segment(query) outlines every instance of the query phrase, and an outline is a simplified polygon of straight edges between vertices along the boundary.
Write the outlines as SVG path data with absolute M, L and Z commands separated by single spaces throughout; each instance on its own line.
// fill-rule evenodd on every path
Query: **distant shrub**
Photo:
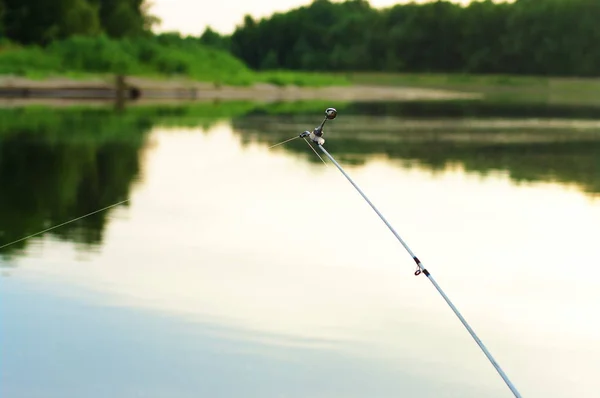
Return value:
M 331 84 L 331 78 L 306 73 L 278 71 L 263 73 L 252 71 L 241 61 L 225 51 L 202 44 L 198 38 L 183 38 L 176 34 L 163 34 L 158 36 L 115 39 L 102 35 L 93 37 L 85 36 L 75 36 L 52 43 L 45 48 L 35 47 L 23 47 L 7 42 L 0 41 L 0 73 L 33 76 L 37 77 L 52 74 L 90 73 L 123 74 L 147 76 L 180 76 L 200 81 L 215 82 L 221 84 L 246 86 L 256 82 L 267 82 L 278 85 L 314 85 Z
M 34 70 L 38 72 L 59 72 L 63 70 L 60 58 L 47 53 L 38 47 L 31 47 L 26 49 L 10 46 L 0 50 L 0 74 L 13 74 L 23 76 L 27 75 L 29 71 Z
M 112 40 L 105 36 L 93 37 L 79 37 L 75 36 L 58 42 L 53 43 L 47 48 L 50 53 L 59 57 L 62 61 L 64 67 L 69 70 L 93 72 L 134 73 L 138 68 L 138 61 L 131 53 L 127 52 L 123 42 Z

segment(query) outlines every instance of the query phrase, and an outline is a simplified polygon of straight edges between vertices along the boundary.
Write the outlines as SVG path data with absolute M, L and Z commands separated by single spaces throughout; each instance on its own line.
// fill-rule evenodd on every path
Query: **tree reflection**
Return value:
M 0 246 L 39 231 L 128 198 L 131 185 L 139 173 L 138 153 L 144 141 L 144 137 L 149 125 L 145 123 L 131 123 L 127 120 L 120 119 L 108 121 L 110 111 L 89 111 L 31 112 L 20 110 L 2 113 L 0 117 L 7 122 L 0 138 L 0 184 L 2 191 L 0 198 Z M 57 238 L 95 246 L 102 242 L 102 234 L 108 213 L 99 213 L 49 232 Z M 26 246 L 26 240 L 3 249 L 2 254 L 9 254 Z
M 532 105 L 525 107 L 512 104 L 493 104 L 482 102 L 426 102 L 422 103 L 368 104 L 351 104 L 339 109 L 340 117 L 326 128 L 326 145 L 339 160 L 356 165 L 364 163 L 374 156 L 384 155 L 391 159 L 401 160 L 405 166 L 418 165 L 436 171 L 445 169 L 450 164 L 460 164 L 468 171 L 486 174 L 492 171 L 506 171 L 515 182 L 547 182 L 552 181 L 575 185 L 588 194 L 595 196 L 600 194 L 600 111 L 596 108 L 554 107 L 546 104 Z M 252 140 L 272 144 L 318 124 L 320 114 L 295 118 L 289 129 L 281 129 L 285 117 L 244 116 L 234 119 L 234 127 L 247 142 Z M 304 154 L 309 161 L 319 163 L 319 159 L 310 152 L 303 143 L 293 143 L 280 149 Z
M 436 171 L 458 163 L 469 171 L 483 174 L 497 170 L 504 171 L 515 181 L 554 181 L 576 185 L 591 196 L 600 195 L 600 125 L 596 109 L 551 108 L 545 105 L 538 109 L 515 110 L 514 105 L 496 106 L 481 103 L 327 104 L 323 103 L 261 104 L 242 102 L 129 107 L 119 113 L 110 108 L 20 108 L 0 110 L 0 246 L 129 198 L 133 184 L 140 178 L 140 153 L 145 148 L 147 133 L 154 127 L 198 127 L 201 132 L 219 120 L 230 120 L 243 145 L 260 142 L 266 146 L 293 136 L 318 124 L 325 108 L 336 104 L 341 116 L 326 128 L 327 146 L 340 161 L 360 164 L 379 154 L 401 161 L 404 168 L 415 164 Z M 101 244 L 110 211 L 98 213 L 49 232 L 54 238 L 94 247 Z M 520 123 L 535 116 L 545 120 L 555 114 L 572 122 L 559 126 L 529 125 Z M 301 154 L 311 161 L 320 162 L 301 140 L 277 149 Z M 28 240 L 0 249 L 0 256 L 15 255 L 27 247 Z M 491 119 L 503 121 L 500 125 L 494 124 Z
M 217 121 L 247 112 L 254 105 L 244 102 L 226 104 L 210 103 L 132 107 L 117 111 L 111 107 L 78 107 L 64 108 L 26 107 L 0 110 L 0 246 L 119 202 L 129 198 L 132 185 L 140 176 L 140 153 L 145 146 L 147 133 L 156 125 L 208 128 Z M 48 232 L 54 238 L 89 246 L 99 246 L 102 242 L 103 234 L 110 211 L 98 213 Z M 7 257 L 25 249 L 29 242 L 25 240 L 0 249 L 0 256 Z

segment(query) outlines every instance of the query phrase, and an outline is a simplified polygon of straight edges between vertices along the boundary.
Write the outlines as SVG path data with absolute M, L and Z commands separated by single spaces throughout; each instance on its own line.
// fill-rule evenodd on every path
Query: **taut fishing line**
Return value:
M 130 198 L 125 200 L 121 201 L 105 207 L 86 214 L 82 216 L 78 217 L 62 223 L 48 228 L 30 235 L 24 237 L 5 244 L 0 247 L 2 249 L 12 245 L 42 234 L 63 226 L 82 219 L 109 209 L 130 201 Z
M 327 164 L 324 160 L 319 154 L 305 137 L 303 137 L 304 140 L 311 149 L 316 155 L 322 161 L 325 166 L 327 166 Z
M 297 136 L 297 137 L 293 137 L 284 141 L 280 142 L 269 147 L 268 149 L 270 149 L 277 146 L 281 145 L 296 139 L 301 137 Z
M 322 123 L 311 132 L 306 131 L 299 135 L 290 139 L 274 145 L 275 146 L 283 144 L 297 138 L 308 138 L 338 169 L 354 187 L 376 213 L 406 250 L 416 263 L 417 269 L 414 273 L 417 277 L 422 274 L 427 277 L 455 314 L 499 374 L 516 398 L 521 398 L 520 394 L 516 388 L 477 335 L 456 307 L 438 284 L 430 273 L 405 242 L 359 187 L 345 171 L 342 167 L 323 146 L 325 142 L 323 135 L 324 133 L 323 128 L 325 123 L 336 118 L 338 112 L 333 108 L 328 108 L 325 112 L 325 118 Z M 307 142 L 315 152 L 313 145 L 307 140 Z

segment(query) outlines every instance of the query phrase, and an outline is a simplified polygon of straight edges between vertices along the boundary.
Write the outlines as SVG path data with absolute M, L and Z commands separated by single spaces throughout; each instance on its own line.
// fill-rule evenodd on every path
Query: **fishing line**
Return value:
M 326 166 L 328 166 L 326 162 L 324 160 L 314 148 L 305 137 L 302 137 L 307 144 L 312 150 L 319 158 L 323 163 Z
M 303 138 L 308 137 L 338 169 L 354 187 L 363 198 L 376 213 L 397 239 L 416 263 L 417 269 L 414 273 L 416 277 L 422 274 L 428 278 L 435 288 L 452 310 L 499 374 L 516 398 L 521 398 L 520 394 L 516 388 L 485 346 L 481 340 L 462 315 L 422 263 L 401 237 L 383 215 L 368 198 L 360 188 L 345 171 L 342 167 L 323 146 L 325 141 L 323 138 L 323 127 L 326 121 L 335 119 L 337 112 L 334 108 L 328 108 L 325 112 L 326 116 L 322 123 L 311 132 L 306 131 L 299 136 Z M 310 146 L 314 150 L 313 146 L 307 141 Z
M 276 144 L 269 147 L 268 149 L 270 149 L 277 146 L 284 144 L 298 138 L 301 138 L 298 136 L 291 138 L 282 142 Z
M 15 244 L 26 240 L 45 233 L 58 228 L 93 215 L 110 209 L 125 203 L 131 201 L 131 199 L 126 199 L 110 205 L 86 214 L 76 218 L 70 220 L 35 233 L 2 245 L 0 246 L 0 250 Z M 273 147 L 291 141 L 292 139 L 301 138 L 298 136 L 280 143 L 273 146 Z M 214 163 L 210 165 L 214 168 Z
M 130 198 L 125 200 L 121 201 L 84 215 L 68 221 L 51 227 L 35 233 L 0 246 L 0 249 L 10 246 L 19 242 L 23 241 L 50 231 L 63 226 L 82 219 L 109 209 L 130 201 Z

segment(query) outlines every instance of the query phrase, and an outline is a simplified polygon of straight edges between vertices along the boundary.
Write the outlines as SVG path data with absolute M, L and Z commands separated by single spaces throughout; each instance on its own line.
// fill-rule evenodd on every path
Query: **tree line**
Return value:
M 588 76 L 600 76 L 600 0 L 517 0 L 512 3 L 495 3 L 490 0 L 474 2 L 464 6 L 446 1 L 438 1 L 421 4 L 409 3 L 382 9 L 373 8 L 366 0 L 350 0 L 340 3 L 327 0 L 314 0 L 312 4 L 257 20 L 247 15 L 231 36 L 221 36 L 208 29 L 202 37 L 203 42 L 228 49 L 254 69 L 282 69 L 326 71 L 445 72 Z
M 154 35 L 150 29 L 158 20 L 148 12 L 148 3 L 143 0 L 0 0 L 0 38 L 27 45 L 44 45 L 77 36 L 106 36 L 116 38 L 145 36 L 149 39 L 193 49 L 202 44 L 228 51 L 254 70 L 283 69 L 313 71 L 342 71 L 483 73 L 570 76 L 600 76 L 600 0 L 516 0 L 512 2 L 475 1 L 465 6 L 446 1 L 400 4 L 382 9 L 374 8 L 365 0 L 348 0 L 341 2 L 314 0 L 311 4 L 257 20 L 247 15 L 231 35 L 222 35 L 208 28 L 200 37 L 183 37 L 177 33 Z
M 24 44 L 37 44 L 44 45 L 54 41 L 79 35 L 86 36 L 91 36 L 103 34 L 115 38 L 147 34 L 157 19 L 148 14 L 148 6 L 145 0 L 0 0 L 0 35 L 8 40 Z

